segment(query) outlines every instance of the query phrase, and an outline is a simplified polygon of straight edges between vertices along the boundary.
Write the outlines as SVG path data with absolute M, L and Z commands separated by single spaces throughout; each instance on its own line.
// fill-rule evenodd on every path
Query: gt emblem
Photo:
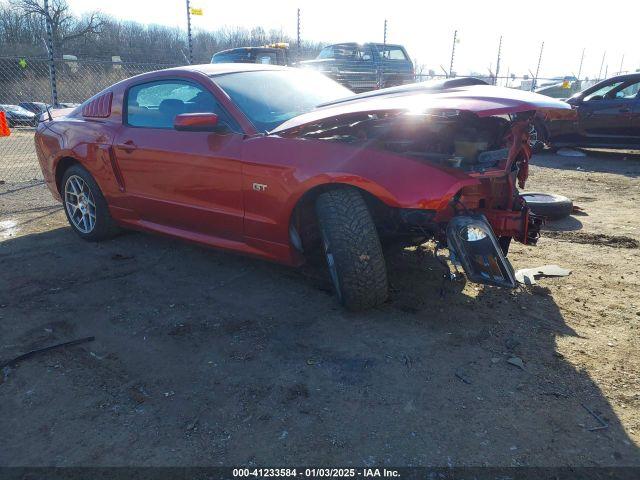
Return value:
M 253 183 L 253 190 L 260 192 L 265 192 L 267 189 L 267 185 L 265 184 Z

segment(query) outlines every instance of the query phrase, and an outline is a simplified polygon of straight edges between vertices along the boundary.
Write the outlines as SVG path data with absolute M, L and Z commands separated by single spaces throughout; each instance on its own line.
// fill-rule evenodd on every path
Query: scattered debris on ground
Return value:
M 543 265 L 545 266 L 517 270 L 515 273 L 516 280 L 520 283 L 526 285 L 535 285 L 540 277 L 561 277 L 570 275 L 571 270 L 562 268 L 557 265 Z

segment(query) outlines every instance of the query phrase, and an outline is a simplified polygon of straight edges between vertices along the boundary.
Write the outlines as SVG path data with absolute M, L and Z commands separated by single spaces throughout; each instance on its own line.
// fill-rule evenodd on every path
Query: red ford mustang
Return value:
M 63 203 L 70 224 L 77 234 L 89 241 L 105 240 L 121 227 L 155 232 L 292 265 L 301 265 L 307 252 L 321 245 L 339 301 L 351 310 L 375 306 L 387 299 L 387 276 L 380 238 L 393 237 L 417 239 L 433 238 L 448 248 L 453 261 L 463 266 L 469 280 L 507 287 L 515 286 L 513 270 L 506 258 L 510 239 L 533 245 L 538 237 L 540 220 L 531 214 L 515 185 L 524 186 L 530 152 L 526 137 L 534 114 L 556 118 L 572 112 L 567 104 L 534 94 L 480 85 L 445 89 L 419 84 L 354 96 L 348 89 L 317 73 L 283 67 L 243 64 L 214 64 L 171 69 L 139 75 L 109 87 L 75 109 L 63 111 L 38 126 L 35 139 L 38 156 L 49 189 Z

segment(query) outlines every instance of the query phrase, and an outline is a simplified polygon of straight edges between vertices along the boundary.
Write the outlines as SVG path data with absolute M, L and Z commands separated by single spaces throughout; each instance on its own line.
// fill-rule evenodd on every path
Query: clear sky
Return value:
M 327 42 L 350 41 L 382 41 L 384 19 L 388 19 L 388 43 L 403 43 L 411 56 L 428 69 L 449 68 L 453 32 L 457 29 L 460 42 L 456 47 L 454 70 L 461 74 L 472 72 L 486 73 L 489 67 L 495 69 L 499 37 L 504 36 L 500 74 L 512 73 L 523 75 L 535 70 L 541 45 L 544 40 L 540 77 L 577 74 L 583 47 L 586 51 L 582 76 L 598 76 L 604 52 L 609 75 L 618 72 L 624 54 L 623 72 L 640 69 L 639 0 L 621 0 L 606 8 L 594 2 L 564 0 L 506 1 L 488 0 L 420 1 L 365 1 L 323 0 L 314 2 L 297 0 L 244 1 L 192 0 L 191 6 L 204 9 L 204 16 L 193 17 L 192 26 L 197 29 L 214 29 L 225 26 L 261 26 L 267 30 L 275 28 L 295 37 L 297 7 L 302 11 L 302 36 L 307 39 Z M 76 13 L 98 10 L 117 18 L 186 28 L 185 0 L 67 0 Z

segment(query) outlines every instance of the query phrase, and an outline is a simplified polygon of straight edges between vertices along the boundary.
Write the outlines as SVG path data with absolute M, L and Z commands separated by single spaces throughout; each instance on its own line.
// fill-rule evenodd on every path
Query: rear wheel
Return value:
M 88 241 L 100 241 L 111 237 L 118 231 L 117 227 L 110 214 L 107 203 L 97 184 L 89 172 L 78 163 L 68 168 L 64 173 L 61 184 L 61 190 L 65 212 L 70 225 L 81 238 Z
M 349 188 L 328 191 L 320 195 L 316 201 L 316 209 L 325 257 L 331 278 L 340 303 L 350 310 L 362 310 L 374 307 L 384 302 L 389 294 L 385 261 L 376 228 L 366 204 L 359 191 Z

